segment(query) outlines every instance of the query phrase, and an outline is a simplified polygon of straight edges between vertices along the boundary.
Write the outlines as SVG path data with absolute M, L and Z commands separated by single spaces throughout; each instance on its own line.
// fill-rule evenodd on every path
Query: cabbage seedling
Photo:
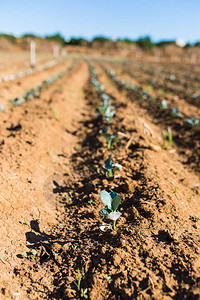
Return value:
M 103 167 L 106 171 L 106 175 L 109 177 L 113 177 L 114 173 L 115 166 L 112 160 L 112 156 L 110 155 L 109 154 L 109 158 L 105 160 L 105 165 Z
M 184 116 L 182 113 L 178 112 L 178 108 L 177 107 L 173 107 L 171 111 L 171 113 L 172 117 L 176 118 L 177 117 L 183 118 Z
M 105 114 L 107 109 L 109 106 L 109 105 L 112 101 L 112 99 L 110 98 L 106 99 L 105 98 L 102 104 L 98 109 L 101 114 Z M 104 95 L 106 95 L 105 93 Z
M 177 77 L 173 74 L 171 74 L 169 78 L 171 80 L 169 81 L 174 81 L 176 78 Z
M 105 116 L 104 117 L 107 122 L 110 123 L 113 116 L 115 115 L 116 111 L 115 111 L 113 106 L 107 106 L 106 110 L 105 111 Z
M 113 221 L 113 228 L 115 231 L 115 227 L 116 221 L 121 215 L 121 212 L 118 212 L 117 209 L 119 205 L 122 197 L 115 192 L 108 193 L 107 191 L 103 190 L 102 192 L 101 190 L 100 196 L 101 200 L 106 206 L 99 211 L 100 214 L 108 216 L 107 217 L 107 218 Z
M 108 131 L 107 127 L 105 127 L 104 129 L 103 127 L 102 134 L 106 139 L 107 143 L 107 146 L 109 150 L 113 149 L 113 144 L 121 140 L 117 138 L 117 136 L 109 134 Z
M 192 117 L 190 117 L 190 119 L 189 117 L 187 121 L 191 127 L 194 128 L 198 127 L 200 124 L 200 123 L 199 119 Z
M 160 107 L 164 110 L 168 108 L 168 104 L 166 100 L 164 98 L 161 102 Z
M 105 160 L 105 165 L 103 167 L 106 171 L 106 175 L 109 177 L 113 177 L 115 173 L 115 172 L 117 169 L 120 170 L 122 169 L 122 166 L 119 164 L 114 164 L 112 160 L 112 156 L 110 155 L 109 154 L 109 158 Z

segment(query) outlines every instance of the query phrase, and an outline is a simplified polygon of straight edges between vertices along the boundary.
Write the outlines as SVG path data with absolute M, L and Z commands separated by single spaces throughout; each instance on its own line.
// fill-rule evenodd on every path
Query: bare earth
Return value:
M 169 118 L 169 110 L 163 112 L 153 103 L 137 99 L 135 94 L 120 87 L 108 76 L 103 67 L 109 67 L 122 79 L 146 89 L 148 76 L 138 68 L 138 77 L 134 78 L 130 76 L 130 69 L 134 72 L 134 64 L 126 73 L 120 63 L 114 63 L 91 61 L 96 69 L 99 82 L 104 85 L 106 93 L 114 98 L 112 104 L 116 109 L 116 114 L 108 129 L 122 140 L 109 151 L 101 132 L 107 123 L 95 114 L 102 101 L 91 82 L 89 64 L 79 56 L 72 70 L 41 91 L 39 96 L 16 107 L 0 111 L 1 119 L 0 156 L 1 167 L 0 178 L 1 208 L 0 227 L 1 236 L 0 245 L 0 299 L 84 299 L 84 295 L 91 299 L 200 299 L 200 235 L 200 181 L 199 170 L 200 129 L 187 127 L 185 119 Z M 10 82 L 0 84 L 0 105 L 8 104 L 8 100 L 22 95 L 30 88 L 69 67 L 73 60 L 70 56 L 63 62 L 50 69 Z M 100 199 L 101 190 L 117 192 L 123 198 L 119 208 L 122 215 L 117 221 L 115 230 L 101 231 L 99 225 L 104 220 L 98 211 L 104 206 Z M 155 87 L 149 92 L 160 101 L 165 98 L 171 107 L 175 106 L 188 117 L 193 116 L 200 119 L 199 108 L 196 103 L 191 103 L 191 97 L 183 98 L 183 91 L 160 91 Z M 123 166 L 119 178 L 109 178 L 105 176 L 102 165 L 111 153 L 114 161 Z M 167 149 L 162 148 L 163 141 L 162 132 L 166 133 L 169 126 L 172 130 L 174 145 L 167 144 Z M 80 292 L 76 286 L 79 271 L 82 272 Z M 174 71 L 179 72 L 179 68 L 174 66 Z M 155 65 L 149 65 L 154 69 Z

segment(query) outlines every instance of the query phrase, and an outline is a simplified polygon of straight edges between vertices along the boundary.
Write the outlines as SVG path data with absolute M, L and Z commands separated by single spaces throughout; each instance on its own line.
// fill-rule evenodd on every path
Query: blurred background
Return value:
M 34 66 L 38 66 L 60 57 L 64 56 L 68 53 L 83 53 L 93 55 L 104 55 L 120 57 L 136 60 L 160 62 L 172 62 L 188 64 L 200 64 L 200 20 L 199 16 L 200 4 L 198 0 L 189 1 L 183 0 L 172 1 L 144 0 L 137 1 L 131 0 L 92 1 L 88 0 L 83 1 L 57 0 L 41 0 L 29 1 L 21 0 L 17 1 L 9 0 L 0 2 L 0 74 L 10 74 L 20 69 L 28 68 L 30 64 L 30 43 L 34 40 L 35 53 Z

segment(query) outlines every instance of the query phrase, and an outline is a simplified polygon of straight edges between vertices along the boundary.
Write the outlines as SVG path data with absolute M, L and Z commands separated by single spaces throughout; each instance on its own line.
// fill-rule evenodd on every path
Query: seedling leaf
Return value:
M 112 199 L 109 193 L 108 192 L 103 190 L 102 192 L 101 190 L 100 197 L 101 199 L 104 204 L 108 206 L 108 208 L 111 208 Z
M 121 216 L 121 212 L 113 211 L 115 212 L 111 212 L 108 216 L 108 219 L 115 221 Z
M 111 192 L 110 195 L 113 200 L 118 194 L 115 192 Z
M 121 200 L 121 196 L 119 195 L 118 195 L 112 200 L 111 207 L 113 211 L 116 211 L 119 205 Z
M 105 215 L 109 215 L 111 211 L 112 210 L 107 207 L 109 206 L 106 206 L 100 210 L 99 213 Z

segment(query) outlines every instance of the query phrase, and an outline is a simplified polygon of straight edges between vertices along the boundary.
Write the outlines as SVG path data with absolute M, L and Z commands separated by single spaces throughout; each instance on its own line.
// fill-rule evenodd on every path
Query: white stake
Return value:
M 154 56 L 154 60 L 155 62 L 159 62 L 160 60 L 160 53 L 156 52 L 155 52 Z
M 196 53 L 192 53 L 191 56 L 191 63 L 192 65 L 196 64 L 196 61 L 197 57 Z
M 54 54 L 54 58 L 58 58 L 59 50 L 58 46 L 56 45 L 55 44 L 53 50 Z
M 141 54 L 141 52 L 137 50 L 136 51 L 135 56 L 136 60 L 140 60 Z
M 62 48 L 62 55 L 64 59 L 67 55 L 67 51 L 66 48 Z
M 30 64 L 31 68 L 35 68 L 36 59 L 35 46 L 35 41 L 32 39 L 31 38 L 30 45 Z

